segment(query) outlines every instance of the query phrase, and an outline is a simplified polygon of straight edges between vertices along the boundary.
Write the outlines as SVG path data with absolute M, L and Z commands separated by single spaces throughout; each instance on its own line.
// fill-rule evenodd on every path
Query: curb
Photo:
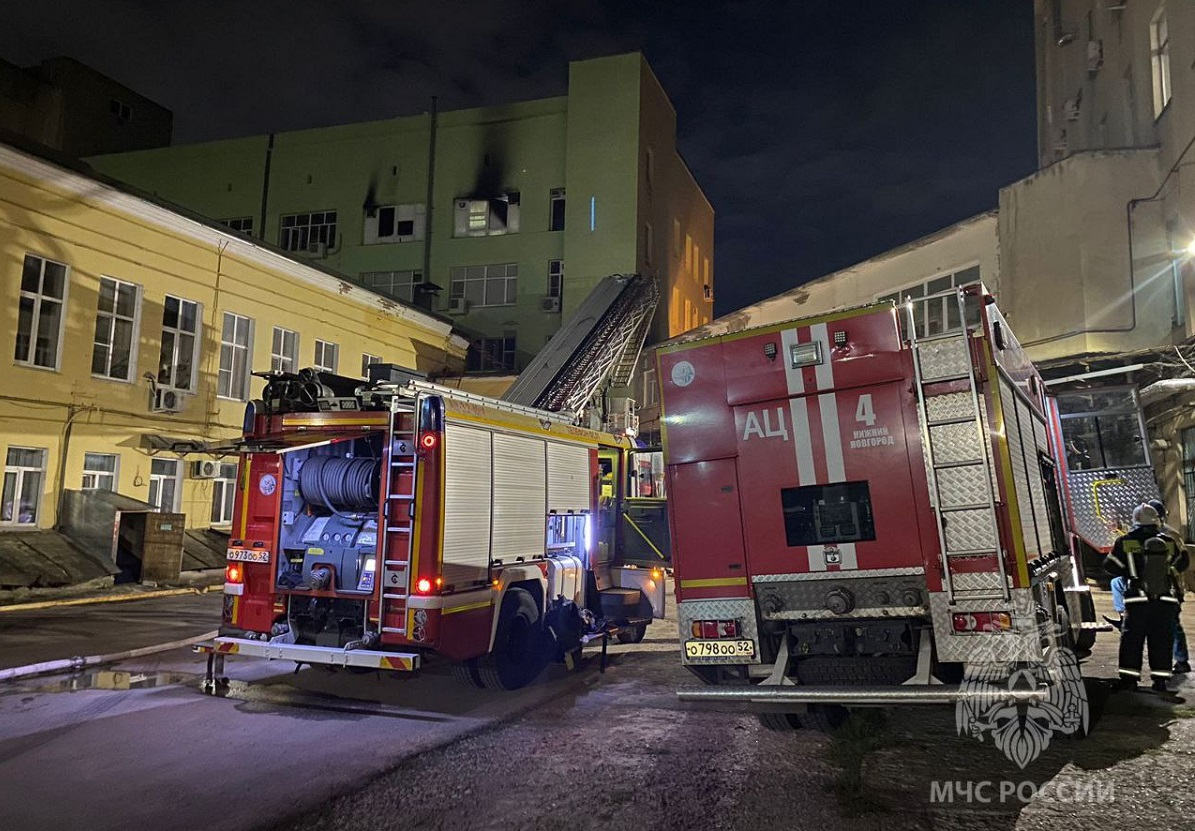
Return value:
M 143 600 L 192 594 L 203 594 L 210 593 L 218 588 L 222 591 L 222 586 L 197 587 L 159 590 L 145 592 L 114 594 L 95 597 L 71 598 L 20 604 L 0 605 L 0 615 L 8 612 L 27 611 L 57 607 Z
M 0 670 L 0 682 L 11 681 L 44 674 L 68 671 L 76 672 L 90 666 L 109 663 L 136 658 L 187 646 L 215 638 L 219 632 L 213 631 L 201 635 L 181 640 L 104 655 L 79 656 Z

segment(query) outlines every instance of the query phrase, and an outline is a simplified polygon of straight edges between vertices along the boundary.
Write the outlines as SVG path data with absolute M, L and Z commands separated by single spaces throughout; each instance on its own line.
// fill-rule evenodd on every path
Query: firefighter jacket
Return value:
M 1104 570 L 1115 577 L 1126 577 L 1128 583 L 1125 593 L 1125 604 L 1155 599 L 1179 603 L 1181 597 L 1177 576 L 1189 567 L 1189 555 L 1185 547 L 1154 526 L 1135 526 L 1132 530 L 1118 538 L 1103 564 Z M 1159 551 L 1164 547 L 1165 560 L 1159 563 L 1157 559 L 1163 555 L 1148 554 L 1145 543 L 1155 539 L 1160 542 Z

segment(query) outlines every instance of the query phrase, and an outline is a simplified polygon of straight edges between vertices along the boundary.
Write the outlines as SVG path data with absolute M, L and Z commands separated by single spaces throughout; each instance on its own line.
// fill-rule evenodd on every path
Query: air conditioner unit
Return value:
M 213 479 L 218 478 L 221 466 L 220 463 L 214 460 L 202 460 L 192 463 L 191 468 L 191 477 L 194 479 Z
M 1087 68 L 1089 73 L 1096 73 L 1104 64 L 1102 40 L 1093 39 L 1088 41 L 1087 48 Z
M 153 412 L 158 412 L 177 413 L 182 409 L 183 403 L 183 399 L 182 394 L 174 390 L 159 387 L 154 389 L 151 396 L 150 409 Z
M 1064 113 L 1068 121 L 1076 121 L 1080 118 L 1081 104 L 1081 99 L 1077 98 L 1067 99 L 1064 103 Z
M 559 313 L 561 310 L 561 298 L 554 296 L 546 296 L 541 299 L 541 305 L 542 311 L 549 313 Z
M 465 314 L 467 311 L 467 301 L 463 298 L 450 298 L 447 310 L 449 314 Z

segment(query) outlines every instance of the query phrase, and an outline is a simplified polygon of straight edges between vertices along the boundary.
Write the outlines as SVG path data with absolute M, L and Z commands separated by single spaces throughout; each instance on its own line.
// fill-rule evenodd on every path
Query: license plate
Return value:
M 254 563 L 270 563 L 271 553 L 267 550 L 227 549 L 227 560 Z
M 706 658 L 711 657 L 724 658 L 733 657 L 750 658 L 754 657 L 755 646 L 753 640 L 741 639 L 739 640 L 690 640 L 684 643 L 686 657 L 693 658 Z

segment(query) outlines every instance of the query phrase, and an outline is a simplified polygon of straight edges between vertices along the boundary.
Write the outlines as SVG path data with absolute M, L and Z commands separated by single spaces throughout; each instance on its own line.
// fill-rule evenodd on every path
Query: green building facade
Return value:
M 634 53 L 571 63 L 567 96 L 501 105 L 95 157 L 88 160 L 95 169 L 266 242 L 320 262 L 354 282 L 397 300 L 450 316 L 458 330 L 471 340 L 469 370 L 510 374 L 521 370 L 597 283 L 607 274 L 637 272 L 658 277 L 662 299 L 651 336 L 657 341 L 710 321 L 713 295 L 713 210 L 676 150 L 676 113 L 643 56 Z

